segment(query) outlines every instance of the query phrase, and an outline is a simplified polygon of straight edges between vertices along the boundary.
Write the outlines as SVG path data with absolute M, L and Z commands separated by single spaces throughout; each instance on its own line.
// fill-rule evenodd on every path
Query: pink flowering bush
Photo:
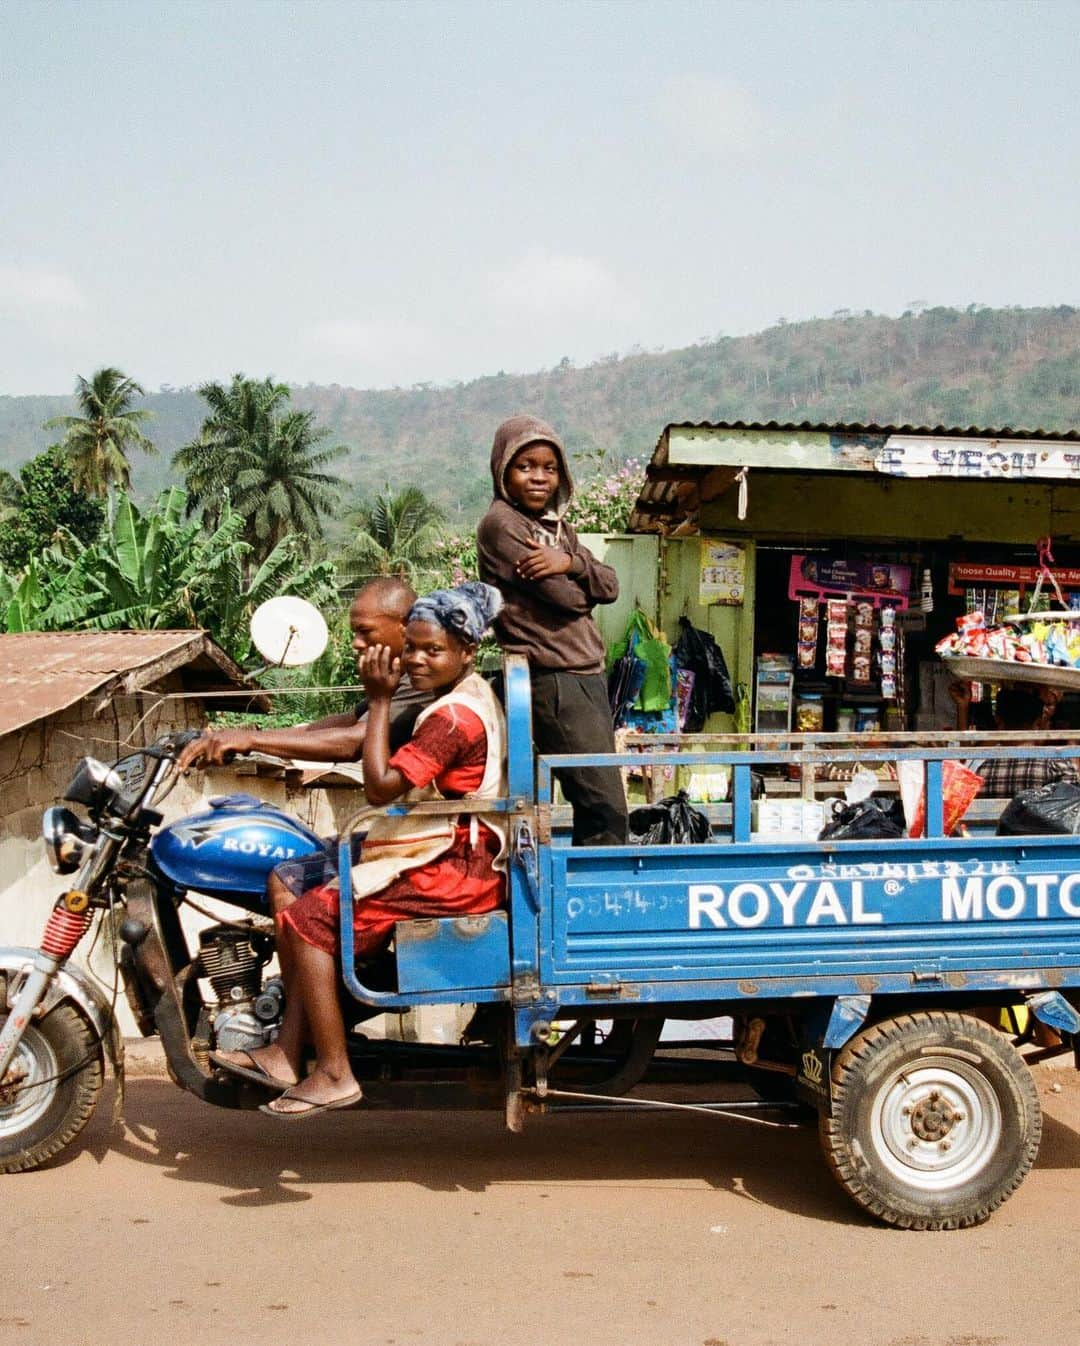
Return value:
M 625 531 L 632 509 L 645 481 L 645 463 L 640 459 L 632 457 L 617 465 L 610 463 L 605 452 L 590 456 L 596 468 L 589 476 L 579 475 L 574 503 L 567 518 L 579 532 L 600 533 L 619 533 Z

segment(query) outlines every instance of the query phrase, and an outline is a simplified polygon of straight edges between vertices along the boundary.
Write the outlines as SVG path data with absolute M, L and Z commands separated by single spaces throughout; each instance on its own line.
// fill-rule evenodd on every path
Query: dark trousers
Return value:
M 613 727 L 605 678 L 600 674 L 589 675 L 533 669 L 531 676 L 534 741 L 539 754 L 572 753 L 611 753 L 615 751 Z M 577 768 L 553 772 L 573 810 L 573 845 L 626 845 L 628 829 L 626 803 L 619 768 Z

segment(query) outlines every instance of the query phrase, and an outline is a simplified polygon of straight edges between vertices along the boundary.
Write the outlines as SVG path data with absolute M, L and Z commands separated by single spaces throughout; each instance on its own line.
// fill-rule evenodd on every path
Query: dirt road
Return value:
M 1075 1272 L 1080 1263 L 1080 1086 L 1070 1070 L 1039 1070 L 1046 1120 L 1041 1160 L 1018 1194 L 985 1226 L 965 1233 L 902 1234 L 867 1223 L 823 1168 L 813 1130 L 781 1130 L 687 1115 L 539 1119 L 514 1138 L 495 1115 L 341 1113 L 294 1125 L 209 1108 L 158 1079 L 130 1082 L 126 1129 L 110 1133 L 102 1107 L 81 1153 L 52 1170 L 2 1179 L 5 1264 L 0 1278 L 0 1346 L 152 1346 L 159 1342 L 381 1346 L 766 1346 L 1070 1346 L 1080 1340 Z

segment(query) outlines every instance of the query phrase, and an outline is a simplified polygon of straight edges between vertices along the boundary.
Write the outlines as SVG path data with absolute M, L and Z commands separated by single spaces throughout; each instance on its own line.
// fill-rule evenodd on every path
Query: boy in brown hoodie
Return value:
M 523 414 L 503 422 L 496 431 L 491 458 L 494 499 L 478 528 L 479 577 L 500 589 L 505 603 L 494 627 L 504 651 L 525 655 L 530 665 L 534 740 L 539 753 L 610 753 L 616 750 L 606 685 L 604 643 L 591 613 L 596 604 L 613 602 L 619 594 L 616 573 L 584 548 L 563 516 L 572 501 L 574 486 L 561 440 L 548 423 Z M 628 811 L 618 768 L 579 768 L 555 773 L 573 809 L 573 845 L 626 844 Z

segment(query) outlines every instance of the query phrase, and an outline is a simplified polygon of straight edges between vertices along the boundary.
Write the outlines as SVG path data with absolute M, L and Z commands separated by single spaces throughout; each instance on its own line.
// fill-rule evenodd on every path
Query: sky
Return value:
M 115 364 L 151 390 L 244 374 L 365 388 L 448 382 L 685 344 L 849 309 L 898 314 L 911 304 L 1080 305 L 1080 1 L 777 2 L 720 0 L 395 0 L 174 0 L 3 0 L 0 29 L 0 394 L 69 393 L 77 375 Z

